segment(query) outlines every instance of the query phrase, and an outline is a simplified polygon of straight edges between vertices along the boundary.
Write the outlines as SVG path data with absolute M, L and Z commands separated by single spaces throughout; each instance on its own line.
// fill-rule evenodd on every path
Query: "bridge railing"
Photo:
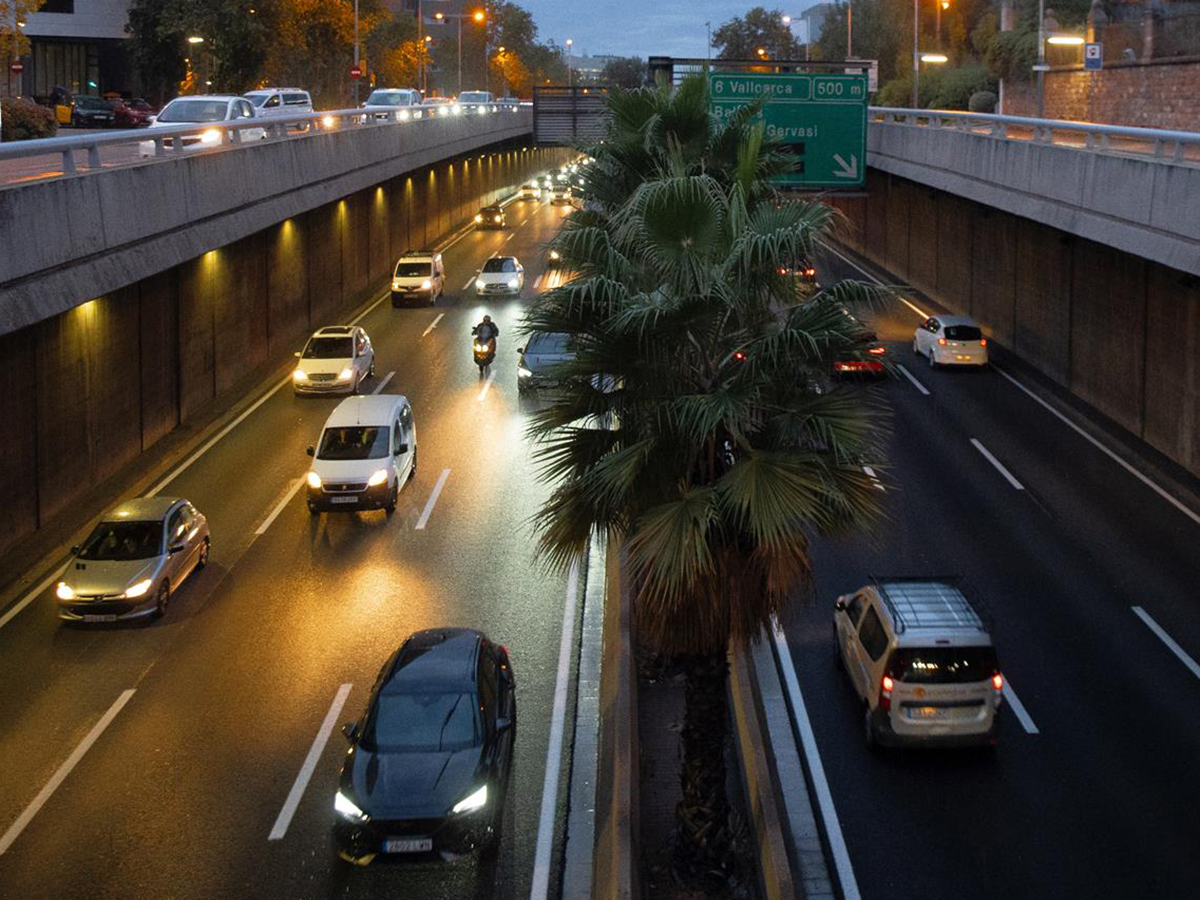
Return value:
M 184 123 L 80 135 L 0 143 L 0 163 L 17 160 L 33 162 L 40 158 L 59 158 L 54 162 L 62 167 L 46 172 L 39 166 L 28 166 L 7 172 L 0 168 L 0 181 L 45 178 L 80 173 L 75 154 L 86 154 L 86 170 L 99 170 L 106 166 L 101 151 L 109 151 L 107 164 L 132 162 L 141 159 L 171 159 L 198 152 L 209 152 L 257 143 L 261 140 L 301 139 L 318 133 L 351 129 L 411 125 L 448 118 L 477 119 L 491 123 L 495 118 L 530 108 L 531 104 L 486 104 L 356 108 L 206 123 Z
M 1173 131 L 1082 122 L 955 111 L 878 107 L 869 107 L 868 121 L 982 134 L 1003 139 L 1028 141 L 1100 152 L 1138 155 L 1178 163 L 1200 163 L 1200 133 Z

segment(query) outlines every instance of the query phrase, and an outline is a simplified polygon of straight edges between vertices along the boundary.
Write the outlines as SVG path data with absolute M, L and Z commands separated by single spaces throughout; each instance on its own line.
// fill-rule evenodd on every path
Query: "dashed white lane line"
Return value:
M 395 371 L 390 371 L 371 392 L 373 395 L 377 395 L 382 392 L 383 388 L 387 386 L 387 385 L 395 375 Z
M 930 395 L 930 391 L 917 379 L 911 373 L 904 365 L 898 363 L 897 367 L 901 372 L 918 390 L 922 394 L 927 396 Z
M 971 437 L 970 442 L 1003 476 L 1015 490 L 1024 490 L 1023 486 L 1000 462 L 979 440 Z
M 462 288 L 463 292 L 467 290 L 475 280 L 477 276 L 473 275 L 465 282 Z
M 1004 679 L 1003 696 L 1017 717 L 1027 734 L 1038 734 L 1039 730 L 1014 691 L 1006 675 Z
M 37 597 L 59 579 L 66 570 L 68 564 L 65 564 L 27 593 L 5 613 L 0 618 L 0 628 L 2 628 L 17 615 Z
M 548 895 L 552 863 L 551 856 L 555 826 L 558 784 L 563 751 L 564 728 L 579 584 L 579 562 L 572 563 L 568 576 L 557 673 L 539 823 L 537 837 L 530 900 L 544 900 Z
M 872 481 L 875 488 L 880 491 L 886 491 L 886 489 L 872 467 L 864 465 L 862 469 Z
M 535 291 L 539 290 L 543 277 L 544 277 L 544 273 L 539 275 L 535 281 L 533 286 Z
M 439 496 L 447 480 L 451 470 L 448 468 L 443 470 L 437 481 L 423 510 L 415 526 L 415 530 L 423 530 L 426 526 L 435 506 Z
M 271 525 L 296 494 L 299 489 L 306 480 L 302 477 L 294 480 L 283 497 L 259 526 L 255 530 L 254 535 L 257 537 L 265 533 Z
M 88 733 L 16 820 L 0 838 L 0 855 L 4 854 L 98 739 L 132 697 L 137 689 L 127 689 L 122 693 L 99 721 Z
M 797 728 L 825 828 L 830 851 L 836 869 L 844 900 L 860 900 L 861 897 L 840 825 L 830 787 L 824 771 L 815 736 L 806 709 L 787 639 L 779 624 L 776 620 L 772 625 L 773 636 L 785 683 L 791 702 Z
M 482 402 L 487 395 L 495 377 L 495 370 L 490 368 L 489 373 L 477 398 L 477 402 Z
M 352 687 L 351 683 L 344 683 L 340 687 L 320 727 L 280 812 L 268 836 L 268 840 L 278 840 L 284 837 L 305 790 L 317 765 Z
M 440 321 L 445 315 L 444 311 L 437 315 L 427 328 L 423 331 L 422 336 L 423 337 L 427 336 L 431 331 L 435 329 Z
M 1131 609 L 1147 626 L 1188 669 L 1196 677 L 1200 680 L 1200 665 L 1140 606 L 1135 606 Z

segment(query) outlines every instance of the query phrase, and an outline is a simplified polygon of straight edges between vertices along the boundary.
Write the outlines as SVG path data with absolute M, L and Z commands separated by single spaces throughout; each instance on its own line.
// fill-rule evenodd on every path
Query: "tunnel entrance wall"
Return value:
M 953 311 L 976 317 L 999 343 L 1114 422 L 1195 475 L 1200 475 L 1200 278 L 1009 213 L 874 169 L 868 169 L 866 195 L 829 199 L 849 220 L 841 240 Z
M 532 174 L 567 159 L 570 150 L 513 146 L 463 156 L 406 173 L 314 209 L 0 338 L 0 423 L 0 497 L 0 555 L 14 548 L 181 425 L 201 422 L 275 368 L 317 327 L 335 322 L 384 286 L 397 256 L 409 248 L 430 247 L 486 204 L 497 201 Z

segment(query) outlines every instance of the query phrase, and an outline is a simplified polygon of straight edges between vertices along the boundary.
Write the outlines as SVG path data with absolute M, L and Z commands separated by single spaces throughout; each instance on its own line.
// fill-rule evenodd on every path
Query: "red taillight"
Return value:
M 746 357 L 745 353 L 739 350 L 734 353 L 733 357 L 735 361 L 741 362 L 745 361 Z
M 1002 692 L 1004 684 L 1003 676 L 997 672 L 992 677 L 992 684 L 996 692 Z
M 868 350 L 869 353 L 877 355 L 883 355 L 885 352 L 885 348 L 881 346 L 877 347 L 873 347 Z
M 986 338 L 980 340 L 980 345 L 985 347 L 987 346 L 987 342 Z
M 945 346 L 947 342 L 945 338 L 938 338 L 938 344 L 942 346 Z
M 811 268 L 806 269 L 804 274 L 808 277 L 812 277 L 815 276 L 816 272 L 815 268 Z
M 879 700 L 879 707 L 885 711 L 890 710 L 891 697 L 891 693 L 894 687 L 894 679 L 889 675 L 885 674 L 881 680 Z

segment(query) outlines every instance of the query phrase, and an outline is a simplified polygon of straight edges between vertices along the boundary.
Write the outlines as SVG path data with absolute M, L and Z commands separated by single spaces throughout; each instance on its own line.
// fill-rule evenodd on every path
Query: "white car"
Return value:
M 987 340 L 976 322 L 968 316 L 936 315 L 929 318 L 916 329 L 913 344 L 913 353 L 928 357 L 930 367 L 961 365 L 983 367 L 987 366 L 989 361 Z
M 295 394 L 357 393 L 361 382 L 375 373 L 375 362 L 372 344 L 365 330 L 358 326 L 326 326 L 315 332 L 302 350 L 295 353 L 299 361 L 292 377 Z
M 422 106 L 427 117 L 444 117 L 456 115 L 460 115 L 462 112 L 461 106 L 449 98 L 439 97 L 427 97 L 422 102 Z
M 403 121 L 411 119 L 421 119 L 423 114 L 421 93 L 414 89 L 375 89 L 361 105 L 361 109 L 378 110 L 375 114 L 375 118 L 380 119 L 387 118 L 393 107 L 400 107 L 396 114 L 397 118 Z
M 480 295 L 491 295 L 504 294 L 519 295 L 524 286 L 524 268 L 515 256 L 497 256 L 488 259 L 477 275 L 475 282 L 476 293 Z
M 151 136 L 156 129 L 191 124 L 199 126 L 209 123 L 235 123 L 257 118 L 251 102 L 243 97 L 234 95 L 196 95 L 175 98 L 164 107 L 143 133 Z M 217 128 L 198 128 L 195 133 L 182 137 L 182 150 L 187 151 L 217 147 L 223 143 L 223 132 Z M 242 143 L 264 138 L 266 133 L 263 128 L 247 128 L 239 130 L 238 139 Z M 152 157 L 156 153 L 154 140 L 139 141 L 139 156 Z M 172 137 L 162 138 L 165 149 L 174 150 Z
M 295 88 L 264 88 L 246 92 L 243 96 L 252 102 L 258 117 L 280 117 L 313 112 L 311 96 L 306 90 Z
M 416 473 L 417 447 L 412 407 L 403 395 L 380 394 L 348 398 L 340 403 L 325 423 L 318 445 L 306 449 L 314 459 L 307 477 L 307 504 L 310 512 L 382 509 L 390 514 L 395 510 L 399 489 Z
M 532 181 L 523 185 L 521 189 L 521 200 L 539 200 L 541 197 L 541 188 L 537 182 Z

